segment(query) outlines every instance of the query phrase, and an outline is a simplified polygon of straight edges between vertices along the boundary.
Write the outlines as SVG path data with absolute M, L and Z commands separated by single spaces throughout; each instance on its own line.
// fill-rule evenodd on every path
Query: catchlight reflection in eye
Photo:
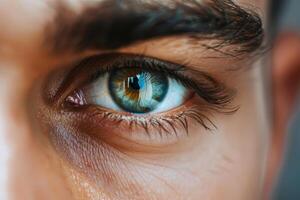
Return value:
M 191 92 L 179 82 L 162 73 L 145 70 L 141 68 L 120 68 L 106 73 L 102 75 L 85 90 L 83 91 L 88 104 L 93 104 L 115 110 L 137 114 L 143 114 L 153 112 L 163 112 L 177 107 L 184 103 L 187 98 L 191 96 Z

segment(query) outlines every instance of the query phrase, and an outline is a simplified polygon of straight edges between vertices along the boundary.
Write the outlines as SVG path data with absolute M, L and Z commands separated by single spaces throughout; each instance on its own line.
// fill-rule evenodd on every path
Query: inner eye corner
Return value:
M 84 106 L 87 105 L 87 102 L 85 98 L 82 90 L 81 89 L 77 89 L 73 91 L 65 96 L 60 103 L 60 107 L 63 108 L 79 108 Z

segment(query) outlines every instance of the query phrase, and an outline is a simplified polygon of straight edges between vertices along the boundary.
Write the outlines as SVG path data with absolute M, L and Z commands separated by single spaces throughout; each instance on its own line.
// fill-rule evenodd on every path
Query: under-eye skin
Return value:
M 206 73 L 190 71 L 187 67 L 169 62 L 141 55 L 123 54 L 114 53 L 95 56 L 83 60 L 69 73 L 60 87 L 55 97 L 56 101 L 55 104 L 56 108 L 81 116 L 82 123 L 87 127 L 92 127 L 92 134 L 104 138 L 103 133 L 110 132 L 128 140 L 135 141 L 143 144 L 143 140 L 148 140 L 144 143 L 159 143 L 160 139 L 165 142 L 177 140 L 189 134 L 189 126 L 202 126 L 204 131 L 210 131 L 218 127 L 213 118 L 215 114 L 234 113 L 237 108 L 231 104 L 235 94 L 234 90 L 227 88 L 224 84 L 219 82 Z M 197 74 L 193 78 L 191 74 Z

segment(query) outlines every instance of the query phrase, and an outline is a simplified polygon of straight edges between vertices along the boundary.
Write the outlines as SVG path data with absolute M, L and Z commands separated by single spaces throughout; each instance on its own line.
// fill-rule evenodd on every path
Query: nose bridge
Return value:
M 24 200 L 45 199 L 70 199 L 63 178 L 61 171 L 55 161 L 55 155 L 51 154 L 51 148 L 47 148 L 47 145 L 43 139 L 42 134 L 33 129 L 32 123 L 27 110 L 31 110 L 26 104 L 28 91 L 23 91 L 27 88 L 25 79 L 15 66 L 10 66 L 9 70 L 0 67 L 0 155 L 0 200 L 13 200 L 20 199 Z
M 34 166 L 36 155 L 32 156 L 35 147 L 34 142 L 26 114 L 23 103 L 25 99 L 21 84 L 25 82 L 18 73 L 17 68 L 13 65 L 1 63 L 0 66 L 0 108 L 0 179 L 0 199 L 6 200 L 11 199 L 18 199 L 11 194 L 18 194 L 14 189 L 19 189 L 19 194 L 25 192 L 22 192 L 22 188 L 26 187 L 25 180 L 30 177 L 26 177 L 34 171 Z M 27 199 L 25 194 L 22 199 Z M 28 168 L 30 164 L 32 168 Z
M 18 136 L 22 138 L 22 134 L 19 130 L 23 129 L 22 132 L 25 131 L 21 121 L 15 118 L 19 113 L 15 106 L 15 100 L 18 95 L 12 95 L 14 90 L 16 89 L 17 84 L 12 84 L 15 78 L 13 78 L 11 71 L 3 68 L 3 62 L 0 69 L 1 73 L 0 78 L 0 94 L 1 92 L 0 101 L 0 199 L 10 199 L 10 184 L 12 179 L 11 168 L 15 158 L 17 144 L 16 135 L 13 134 L 19 131 Z
M 1 148 L 0 159 L 0 199 L 8 200 L 9 199 L 15 199 L 12 195 L 14 192 L 14 187 L 21 187 L 14 184 L 21 181 L 16 179 L 17 175 L 21 175 L 20 178 L 22 177 L 24 172 L 20 171 L 19 167 L 25 167 L 22 169 L 25 169 L 26 162 L 28 163 L 32 163 L 32 160 L 26 146 L 30 146 L 28 142 L 30 134 L 29 135 L 28 129 L 24 123 L 23 119 L 19 118 L 17 120 L 14 116 L 14 113 L 12 113 L 11 106 L 6 102 L 0 101 L 0 144 Z M 26 161 L 24 159 L 25 158 L 29 159 Z M 29 173 L 29 171 L 25 172 Z
M 8 144 L 9 144 L 8 139 L 8 135 L 4 133 L 7 132 L 6 127 L 7 121 L 5 117 L 1 114 L 0 117 L 0 199 L 8 199 L 9 181 L 9 176 L 8 178 L 9 170 L 9 159 L 11 156 L 11 149 Z M 0 106 L 0 110 L 2 110 L 2 106 Z M 3 104 L 1 103 L 0 103 L 1 105 Z

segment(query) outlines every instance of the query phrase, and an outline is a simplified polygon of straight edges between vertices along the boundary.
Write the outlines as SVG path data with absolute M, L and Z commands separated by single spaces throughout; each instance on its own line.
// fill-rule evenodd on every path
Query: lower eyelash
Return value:
M 204 113 L 203 108 L 201 110 L 200 106 L 193 106 L 179 113 L 174 115 L 162 116 L 149 116 L 127 115 L 119 114 L 107 111 L 100 108 L 97 108 L 92 117 L 101 117 L 101 122 L 104 122 L 104 120 L 109 120 L 110 122 L 114 122 L 117 127 L 122 123 L 126 123 L 129 129 L 137 128 L 143 128 L 147 135 L 151 136 L 152 132 L 148 131 L 155 129 L 159 134 L 162 138 L 165 135 L 173 135 L 178 136 L 178 129 L 183 128 L 186 135 L 189 135 L 189 125 L 191 122 L 191 120 L 201 125 L 205 130 L 212 131 L 218 128 L 216 126 Z

